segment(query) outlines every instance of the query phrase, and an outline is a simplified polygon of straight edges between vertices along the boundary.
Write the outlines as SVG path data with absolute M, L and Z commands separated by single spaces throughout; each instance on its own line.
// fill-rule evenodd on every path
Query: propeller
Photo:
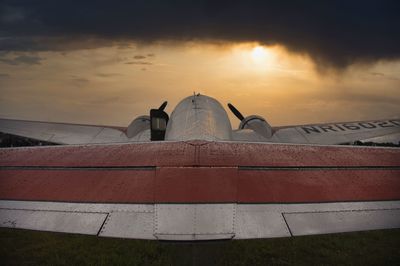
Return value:
M 167 101 L 163 102 L 162 104 L 158 109 L 158 110 L 163 111 L 166 107 L 168 103 Z
M 229 108 L 236 117 L 241 121 L 245 119 L 243 115 L 230 103 L 228 103 L 228 106 Z

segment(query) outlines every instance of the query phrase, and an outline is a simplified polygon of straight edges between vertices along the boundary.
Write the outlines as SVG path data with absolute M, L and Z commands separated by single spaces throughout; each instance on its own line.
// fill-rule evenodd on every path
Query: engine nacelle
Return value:
M 126 134 L 128 138 L 131 138 L 139 134 L 141 132 L 150 129 L 150 116 L 146 115 L 144 115 L 136 118 L 131 122 L 127 129 L 127 130 Z
M 273 133 L 273 132 L 272 128 L 264 118 L 260 116 L 254 115 L 250 115 L 252 116 L 248 116 L 242 120 L 239 126 L 239 129 L 250 129 L 257 133 L 258 134 L 266 138 L 268 138 L 272 137 Z

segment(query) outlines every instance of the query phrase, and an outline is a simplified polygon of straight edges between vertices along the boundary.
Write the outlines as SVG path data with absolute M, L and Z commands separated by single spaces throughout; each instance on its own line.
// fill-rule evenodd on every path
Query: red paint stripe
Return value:
M 84 202 L 133 202 L 150 203 L 154 202 L 154 184 L 155 170 L 138 170 L 109 171 L 51 170 L 2 170 L 0 173 L 0 198 L 4 199 L 27 200 L 63 201 Z
M 237 193 L 237 168 L 162 168 L 157 170 L 155 196 L 155 200 L 158 202 L 235 202 Z
M 385 200 L 400 199 L 400 170 L 331 170 L 273 171 L 252 171 L 240 170 L 238 181 L 238 202 L 317 202 L 350 201 Z
M 323 146 L 301 145 L 275 144 L 241 143 L 216 142 L 211 144 L 200 146 L 201 152 L 201 165 L 226 166 L 400 166 L 400 149 L 388 148 L 381 148 L 342 146 Z
M 0 149 L 0 190 L 0 198 L 5 199 L 99 202 L 123 202 L 140 203 L 165 202 L 305 202 L 400 199 L 400 170 L 305 170 L 299 171 L 267 170 L 237 170 L 237 166 L 374 166 L 400 166 L 400 149 L 369 148 L 267 144 L 195 142 L 190 143 L 180 142 L 172 143 L 168 142 L 158 143 L 101 145 L 4 149 Z M 62 166 L 66 167 L 151 166 L 158 166 L 157 171 L 147 170 L 8 170 L 3 167 L 16 166 Z M 212 167 L 193 167 L 195 166 L 214 166 Z
M 116 144 L 96 145 L 81 145 L 38 147 L 4 149 L 0 149 L 0 166 L 61 166 L 65 167 L 94 166 L 106 167 L 107 166 L 172 166 L 193 165 L 193 157 L 195 150 L 194 146 L 183 142 L 170 143 L 166 142 L 163 143 Z
M 240 143 L 212 142 L 163 142 L 159 143 L 123 144 L 102 145 L 37 147 L 9 149 L 0 149 L 0 166 L 15 166 L 19 165 L 26 166 L 109 166 L 191 166 L 195 165 L 204 166 L 298 166 L 400 166 L 400 149 L 339 146 L 321 146 L 299 145 Z
M 264 170 L 238 170 L 234 168 L 161 168 L 156 171 L 148 170 L 112 170 L 102 171 L 92 170 L 88 171 L 76 170 L 0 170 L 0 199 L 94 202 L 164 203 L 175 202 L 179 203 L 192 202 L 239 202 L 244 203 L 277 202 L 318 202 L 341 201 L 387 200 L 400 199 L 400 170 L 304 170 L 300 171 Z

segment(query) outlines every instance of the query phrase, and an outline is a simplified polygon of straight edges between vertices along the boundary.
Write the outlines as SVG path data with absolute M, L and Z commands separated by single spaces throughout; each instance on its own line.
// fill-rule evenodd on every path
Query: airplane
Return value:
M 400 119 L 347 122 L 341 123 L 315 124 L 277 127 L 273 127 L 262 117 L 257 115 L 243 116 L 232 104 L 228 104 L 229 110 L 241 121 L 238 130 L 233 130 L 226 112 L 218 101 L 212 98 L 201 95 L 195 95 L 186 98 L 178 104 L 172 113 L 170 121 L 168 114 L 164 112 L 167 102 L 163 103 L 158 109 L 152 109 L 150 115 L 142 115 L 133 120 L 128 127 L 98 126 L 28 121 L 7 119 L 0 119 L 0 132 L 6 133 L 59 144 L 80 144 L 126 142 L 137 142 L 154 140 L 181 141 L 194 139 L 212 141 L 233 141 L 314 144 L 350 144 L 356 141 L 391 142 L 400 142 Z M 165 129 L 150 126 L 151 116 L 156 121 L 164 123 L 157 126 L 166 126 Z
M 0 149 L 0 226 L 4 227 L 125 238 L 173 241 L 193 241 L 268 238 L 395 228 L 400 228 L 400 149 L 387 147 L 371 147 L 344 145 L 359 141 L 400 141 L 400 120 L 396 119 L 273 127 L 262 116 L 252 115 L 245 117 L 231 103 L 227 106 L 240 121 L 239 129 L 233 130 L 226 111 L 217 100 L 204 95 L 195 94 L 182 100 L 169 116 L 165 111 L 167 101 L 158 108 L 150 110 L 150 115 L 138 116 L 127 128 L 0 119 L 0 132 L 58 144 L 53 146 L 23 147 Z

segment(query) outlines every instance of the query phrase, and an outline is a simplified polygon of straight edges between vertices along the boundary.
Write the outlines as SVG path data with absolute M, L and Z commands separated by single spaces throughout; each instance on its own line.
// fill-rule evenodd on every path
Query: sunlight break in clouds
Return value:
M 399 78 L 400 66 L 398 62 L 381 62 L 370 66 L 354 65 L 342 72 L 323 74 L 317 72 L 315 64 L 306 55 L 291 53 L 281 46 L 264 46 L 258 43 L 207 43 L 203 42 L 138 44 L 133 42 L 128 45 L 76 50 L 62 52 L 10 53 L 0 65 L 0 77 L 1 97 L 0 117 L 23 119 L 126 126 L 136 116 L 147 113 L 150 108 L 156 107 L 164 100 L 169 100 L 168 113 L 184 97 L 191 95 L 195 91 L 215 97 L 223 104 L 233 102 L 245 115 L 258 114 L 264 116 L 274 125 L 297 124 L 302 123 L 390 118 L 398 116 L 400 112 L 400 83 Z M 10 64 L 10 59 L 27 58 L 40 58 L 40 64 Z M 233 126 L 239 122 L 229 113 Z

